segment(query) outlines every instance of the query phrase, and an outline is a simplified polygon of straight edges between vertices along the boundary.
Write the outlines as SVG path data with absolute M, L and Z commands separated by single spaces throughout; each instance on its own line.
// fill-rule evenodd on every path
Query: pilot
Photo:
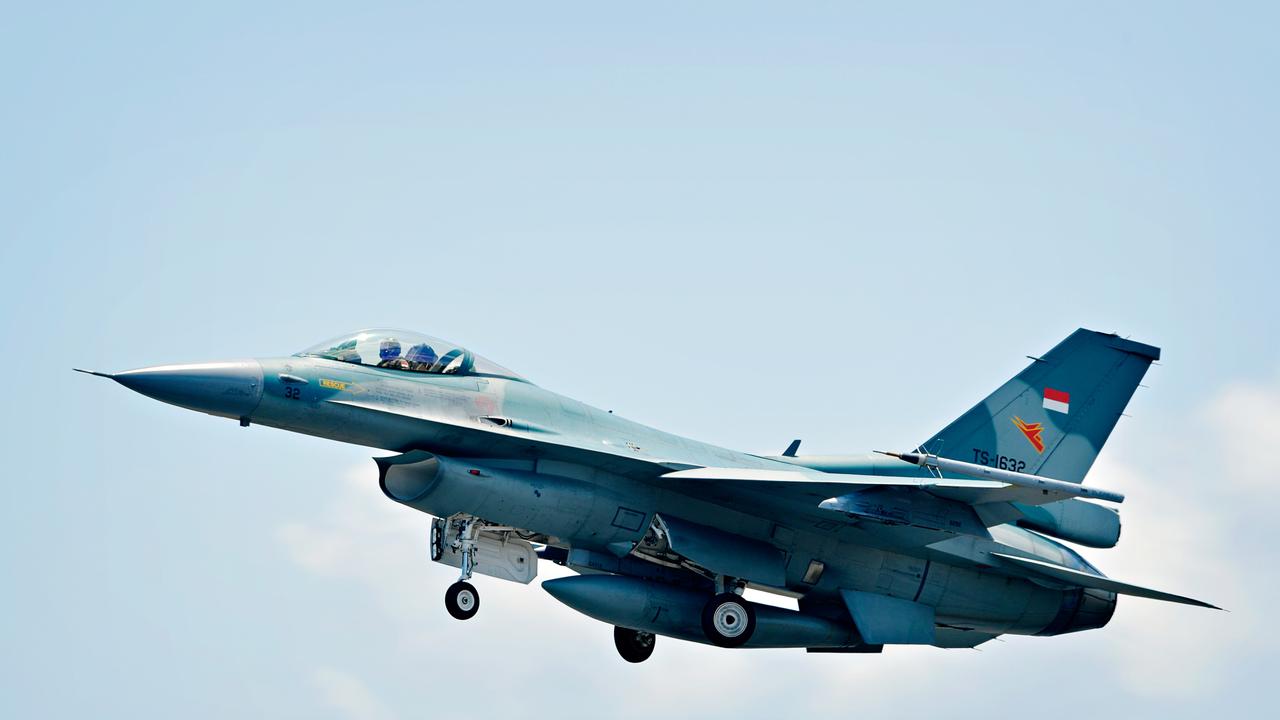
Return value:
M 410 369 L 410 362 L 401 356 L 401 345 L 395 338 L 387 338 L 382 341 L 379 349 L 380 361 L 377 366 L 382 368 L 405 369 Z
M 421 343 L 410 348 L 406 355 L 408 361 L 412 370 L 419 372 L 427 372 L 435 363 L 438 357 L 433 348 L 428 343 Z

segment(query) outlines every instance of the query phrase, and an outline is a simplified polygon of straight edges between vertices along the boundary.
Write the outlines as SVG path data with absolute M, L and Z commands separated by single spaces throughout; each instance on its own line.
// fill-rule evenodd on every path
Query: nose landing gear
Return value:
M 479 528 L 476 520 L 464 520 L 452 548 L 459 552 L 461 559 L 460 578 L 446 590 L 445 599 L 446 609 L 451 616 L 459 620 L 467 620 L 475 616 L 479 609 L 480 599 L 478 591 L 468 581 L 472 576 L 475 562 L 476 542 Z M 438 543 L 436 532 L 436 526 L 433 522 L 432 535 L 432 556 L 436 560 Z
M 465 581 L 457 581 L 447 589 L 445 596 L 445 603 L 448 613 L 457 620 L 466 620 L 472 618 L 478 612 L 480 599 L 478 591 L 469 583 Z
M 479 605 L 479 592 L 469 581 L 475 573 L 526 584 L 536 578 L 538 557 L 531 541 L 545 542 L 545 537 L 509 526 L 494 524 L 477 517 L 460 513 L 446 518 L 433 518 L 429 530 L 430 560 L 457 568 L 459 572 L 457 580 L 446 592 L 445 603 L 449 615 L 460 620 L 467 620 L 476 615 Z

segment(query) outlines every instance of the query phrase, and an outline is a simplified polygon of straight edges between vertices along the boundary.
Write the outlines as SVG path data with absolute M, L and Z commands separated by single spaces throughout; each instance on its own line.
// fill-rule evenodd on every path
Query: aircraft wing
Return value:
M 523 429 L 452 422 L 422 416 L 407 408 L 391 408 L 374 403 L 348 399 L 330 400 L 326 402 L 347 407 L 364 415 L 370 424 L 381 427 L 387 417 L 409 422 L 417 428 L 406 431 L 405 440 L 399 447 L 389 448 L 401 452 L 420 450 L 443 453 L 456 457 L 490 457 L 508 459 L 535 459 L 544 458 L 591 465 L 603 470 L 642 480 L 648 480 L 667 472 L 692 467 L 690 464 L 638 456 L 628 448 L 589 447 L 584 444 L 574 444 L 572 438 L 565 438 L 551 430 L 526 425 Z M 419 435 L 430 436 L 431 442 L 420 441 Z
M 1035 559 L 994 552 L 988 554 L 999 559 L 1002 564 L 1008 564 L 1026 572 L 1031 576 L 1049 579 L 1068 586 L 1094 588 L 1122 594 L 1215 609 L 1222 609 L 1202 601 L 1111 579 L 1097 574 L 1072 569 Z

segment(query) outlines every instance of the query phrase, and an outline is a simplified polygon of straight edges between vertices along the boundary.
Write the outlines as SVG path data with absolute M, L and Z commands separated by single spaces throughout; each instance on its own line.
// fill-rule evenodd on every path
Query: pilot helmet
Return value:
M 382 360 L 388 360 L 398 358 L 401 352 L 401 345 L 395 338 L 388 338 L 381 341 L 379 353 Z
M 429 344 L 422 343 L 411 347 L 406 355 L 406 359 L 411 362 L 426 364 L 434 364 L 437 359 L 437 354 Z

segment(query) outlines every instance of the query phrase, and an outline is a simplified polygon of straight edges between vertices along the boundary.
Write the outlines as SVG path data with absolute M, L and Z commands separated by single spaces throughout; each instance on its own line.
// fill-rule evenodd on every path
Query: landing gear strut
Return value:
M 459 580 L 448 588 L 445 595 L 446 609 L 451 616 L 459 620 L 467 620 L 475 616 L 479 609 L 480 599 L 478 591 L 468 581 L 473 573 L 479 524 L 474 520 L 464 520 L 452 547 L 461 553 L 461 570 Z M 432 537 L 432 553 L 435 560 L 437 544 L 436 526 L 433 522 Z
M 616 648 L 623 659 L 630 663 L 639 663 L 648 659 L 653 653 L 657 637 L 652 633 L 615 626 L 614 631 L 614 640 Z

